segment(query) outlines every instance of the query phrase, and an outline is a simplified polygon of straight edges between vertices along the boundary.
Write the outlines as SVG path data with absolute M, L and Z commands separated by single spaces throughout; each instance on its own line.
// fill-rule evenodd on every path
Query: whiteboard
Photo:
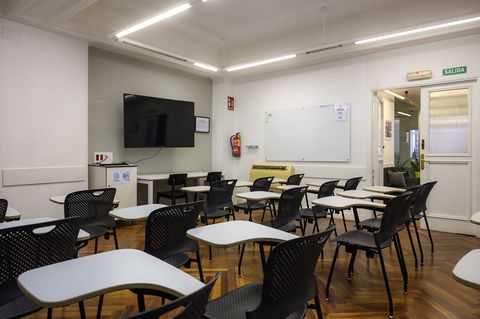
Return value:
M 330 162 L 349 162 L 351 158 L 350 104 L 346 103 L 337 103 L 335 104 L 297 108 L 273 110 L 265 112 L 265 152 L 266 160 L 273 161 L 307 161 Z

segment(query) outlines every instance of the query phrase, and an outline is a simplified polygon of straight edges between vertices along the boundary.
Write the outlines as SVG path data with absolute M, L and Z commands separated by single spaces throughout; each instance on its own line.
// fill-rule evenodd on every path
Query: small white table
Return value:
M 50 201 L 54 203 L 63 205 L 65 202 L 66 195 L 61 195 L 63 196 L 54 196 L 49 198 Z M 120 201 L 118 198 L 114 198 L 113 203 L 113 205 L 119 205 Z
M 475 224 L 480 225 L 480 212 L 476 212 L 471 218 L 470 221 Z
M 401 193 L 405 192 L 405 189 L 401 188 L 392 187 L 377 185 L 373 185 L 375 186 L 368 186 L 364 187 L 364 190 L 373 192 L 389 194 L 394 193 Z
M 17 220 L 21 218 L 21 214 L 17 211 L 11 207 L 7 207 L 7 209 L 5 217 L 5 221 Z
M 112 210 L 109 214 L 114 217 L 120 220 L 131 222 L 136 221 L 146 220 L 152 211 L 168 206 L 163 204 L 146 204 L 148 205 L 143 205 L 131 207 L 121 208 Z
M 479 268 L 480 262 L 480 249 L 476 249 L 471 251 L 464 256 L 458 261 L 453 270 L 453 275 L 456 280 L 463 284 L 471 287 L 476 289 L 480 289 L 480 272 Z
M 154 181 L 164 180 L 168 180 L 169 176 L 175 173 L 161 173 L 159 174 L 141 174 L 137 176 L 137 183 L 140 184 L 146 184 L 148 188 L 148 204 L 153 204 L 154 190 L 153 191 Z M 207 177 L 208 172 L 186 172 L 187 176 L 187 178 L 203 178 Z
M 181 296 L 193 293 L 205 285 L 195 278 L 159 259 L 139 250 L 129 249 L 119 249 L 66 261 L 31 270 L 20 275 L 17 280 L 18 287 L 31 299 L 37 304 L 46 308 L 63 307 L 93 297 L 119 290 L 136 288 L 143 289 L 156 289 L 177 296 Z
M 40 223 L 52 221 L 57 220 L 56 218 L 48 217 L 44 217 L 42 218 L 33 218 L 14 221 L 13 221 L 6 223 L 0 223 L 0 229 L 7 229 L 15 227 L 23 226 Z M 77 239 L 77 241 L 84 241 L 89 239 L 90 238 L 90 234 L 84 230 L 80 229 Z M 40 228 L 38 229 L 38 233 L 46 232 L 50 231 L 53 227 L 54 226 L 46 226 L 48 227 Z
M 303 187 L 300 185 L 279 185 L 281 186 L 276 186 L 276 189 L 278 189 L 282 191 L 289 190 L 294 188 Z
M 362 190 L 349 190 L 347 191 L 343 191 L 338 193 L 337 195 L 348 198 L 355 199 L 373 199 L 388 200 L 394 198 L 395 198 L 395 196 L 390 194 L 384 193 L 374 192 Z
M 247 192 L 241 193 L 236 194 L 237 197 L 248 200 L 254 201 L 258 201 L 274 199 L 280 199 L 281 195 L 280 193 L 271 192 L 267 191 L 255 191 L 251 192 Z
M 285 184 L 287 183 L 287 179 L 280 178 L 274 177 L 274 180 L 273 178 L 272 183 Z

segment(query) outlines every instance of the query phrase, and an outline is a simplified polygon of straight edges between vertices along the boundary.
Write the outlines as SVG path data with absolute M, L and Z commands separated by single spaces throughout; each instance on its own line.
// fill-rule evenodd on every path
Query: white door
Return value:
M 433 181 L 438 181 L 431 193 L 428 202 L 428 213 L 430 227 L 435 230 L 458 233 L 475 234 L 475 228 L 469 221 L 472 214 L 474 181 L 472 177 L 474 153 L 472 149 L 472 92 L 475 82 L 464 82 L 456 84 L 439 86 L 434 86 L 422 88 L 421 96 L 420 157 L 422 183 Z

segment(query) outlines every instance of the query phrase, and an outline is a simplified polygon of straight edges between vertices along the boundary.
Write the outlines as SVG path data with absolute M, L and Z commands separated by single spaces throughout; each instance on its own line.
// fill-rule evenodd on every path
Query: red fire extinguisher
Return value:
M 232 150 L 232 156 L 235 157 L 240 157 L 241 155 L 241 140 L 240 133 L 236 133 L 236 134 L 231 136 L 230 138 L 230 142 Z

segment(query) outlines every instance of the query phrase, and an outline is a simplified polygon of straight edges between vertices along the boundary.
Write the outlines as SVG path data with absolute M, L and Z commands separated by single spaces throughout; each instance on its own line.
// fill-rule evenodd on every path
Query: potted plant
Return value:
M 420 163 L 415 154 L 414 156 L 410 161 L 410 165 L 415 174 L 416 179 L 417 178 L 420 178 Z

